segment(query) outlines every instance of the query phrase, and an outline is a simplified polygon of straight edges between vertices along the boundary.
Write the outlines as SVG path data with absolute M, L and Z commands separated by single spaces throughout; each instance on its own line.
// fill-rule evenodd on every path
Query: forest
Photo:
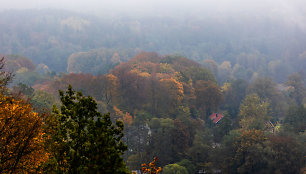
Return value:
M 166 174 L 221 173 L 275 173 L 298 174 L 306 171 L 306 71 L 306 33 L 302 27 L 289 25 L 280 18 L 274 17 L 269 19 L 250 16 L 246 16 L 242 19 L 225 17 L 219 18 L 186 16 L 185 18 L 129 17 L 100 18 L 95 16 L 60 10 L 13 10 L 0 13 L 0 54 L 1 58 L 0 69 L 0 173 L 131 173 L 137 171 Z

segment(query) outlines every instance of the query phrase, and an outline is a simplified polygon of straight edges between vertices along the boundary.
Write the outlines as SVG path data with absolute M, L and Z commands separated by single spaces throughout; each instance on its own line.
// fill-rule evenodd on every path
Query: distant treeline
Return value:
M 202 18 L 188 17 L 182 19 L 154 17 L 133 18 L 129 17 L 122 17 L 102 18 L 70 12 L 57 10 L 13 10 L 1 12 L 0 17 L 0 30 L 2 34 L 0 38 L 0 54 L 16 54 L 28 57 L 36 64 L 45 64 L 53 71 L 66 73 L 68 57 L 95 49 L 106 48 L 128 50 L 123 57 L 133 57 L 139 50 L 160 52 L 161 54 L 178 53 L 204 64 L 209 60 L 213 60 L 218 64 L 226 63 L 227 67 L 239 72 L 248 80 L 256 71 L 259 76 L 270 76 L 278 82 L 284 82 L 290 73 L 302 71 L 306 61 L 306 32 L 298 26 L 291 26 L 281 19 L 246 16 L 242 18 L 234 17 L 225 17 L 219 18 L 208 16 Z

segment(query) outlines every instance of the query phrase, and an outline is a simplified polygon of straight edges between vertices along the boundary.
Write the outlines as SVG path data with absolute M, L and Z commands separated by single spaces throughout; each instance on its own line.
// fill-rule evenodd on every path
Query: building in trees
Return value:
M 212 122 L 216 124 L 224 117 L 222 114 L 214 113 L 209 116 L 209 117 Z

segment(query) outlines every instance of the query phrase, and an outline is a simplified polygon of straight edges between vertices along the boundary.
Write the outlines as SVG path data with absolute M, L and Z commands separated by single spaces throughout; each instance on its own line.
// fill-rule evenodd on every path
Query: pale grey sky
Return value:
M 210 14 L 215 15 L 226 14 L 245 14 L 249 13 L 253 14 L 275 16 L 281 15 L 291 20 L 300 20 L 300 18 L 305 19 L 306 9 L 306 0 L 0 0 L 0 10 L 13 9 L 53 8 L 71 10 L 85 13 L 102 14 L 108 14 L 117 15 L 115 14 L 146 15 L 172 16 L 181 15 L 197 15 Z

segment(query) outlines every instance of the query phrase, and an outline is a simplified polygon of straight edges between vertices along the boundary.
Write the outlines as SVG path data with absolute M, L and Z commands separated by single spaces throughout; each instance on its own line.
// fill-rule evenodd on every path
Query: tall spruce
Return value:
M 97 105 L 94 99 L 90 97 L 83 96 L 81 92 L 75 92 L 69 84 L 68 90 L 66 92 L 60 91 L 60 99 L 62 104 L 60 110 L 54 107 L 53 113 L 53 134 L 52 132 L 53 155 L 56 162 L 56 166 L 57 173 L 106 173 L 129 173 L 121 156 L 128 147 L 122 142 L 124 124 L 120 121 L 117 121 L 115 126 L 111 121 L 109 113 L 103 115 L 97 111 Z

